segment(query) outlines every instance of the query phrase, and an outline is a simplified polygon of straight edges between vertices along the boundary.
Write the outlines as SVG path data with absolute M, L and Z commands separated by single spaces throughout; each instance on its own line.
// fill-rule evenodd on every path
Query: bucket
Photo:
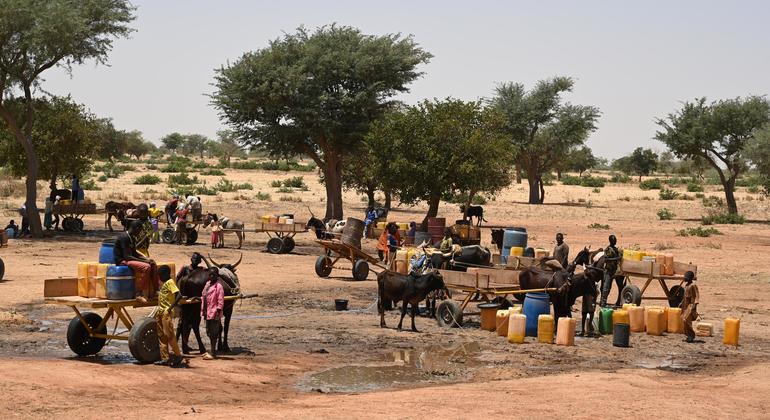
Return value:
M 614 310 L 610 308 L 602 308 L 600 312 L 599 321 L 599 327 L 600 333 L 604 335 L 608 335 L 613 333 L 612 327 L 612 323 L 613 315 Z
M 348 300 L 346 299 L 335 299 L 335 311 L 347 311 L 348 307 Z
M 560 317 L 558 322 L 558 326 L 556 336 L 556 344 L 564 346 L 574 346 L 574 342 L 576 327 L 576 319 L 567 317 Z
M 484 303 L 477 305 L 481 313 L 481 324 L 480 328 L 483 330 L 492 331 L 496 331 L 496 315 L 500 305 L 496 303 Z
M 508 333 L 509 317 L 509 310 L 498 310 L 496 314 L 496 331 L 498 336 L 506 337 Z
M 618 347 L 629 347 L 630 328 L 629 324 L 623 323 L 619 323 L 614 325 L 613 330 L 613 346 Z
M 666 329 L 668 333 L 684 334 L 684 323 L 681 315 L 682 313 L 681 308 L 669 308 L 667 316 L 667 327 Z
M 99 257 L 98 259 L 99 263 L 108 264 L 116 264 L 114 254 L 114 248 L 115 238 L 111 239 L 107 239 L 102 242 L 99 252 Z
M 528 336 L 537 337 L 538 331 L 538 316 L 545 314 L 550 314 L 550 306 L 549 295 L 546 293 L 527 293 L 523 305 L 523 313 L 527 316 L 526 335 Z
M 342 233 L 341 241 L 346 244 L 354 247 L 360 249 L 361 247 L 361 242 L 364 230 L 364 222 L 359 219 L 348 217 Z
M 631 307 L 628 309 L 630 324 L 630 328 L 631 332 L 645 332 L 645 307 Z
M 724 331 L 723 344 L 728 345 L 739 346 L 739 341 L 740 319 L 732 318 L 726 318 L 724 322 Z
M 507 338 L 509 343 L 515 343 L 520 344 L 524 342 L 526 334 L 526 323 L 527 321 L 526 316 L 520 313 L 510 313 L 509 316 L 508 334 Z
M 554 318 L 549 314 L 541 314 L 538 318 L 537 325 L 538 323 L 538 330 L 537 332 L 538 342 L 548 344 L 552 344 L 554 339 Z
M 107 269 L 106 278 L 106 298 L 112 300 L 120 300 L 133 299 L 135 296 L 135 287 L 133 270 L 127 266 L 111 266 Z

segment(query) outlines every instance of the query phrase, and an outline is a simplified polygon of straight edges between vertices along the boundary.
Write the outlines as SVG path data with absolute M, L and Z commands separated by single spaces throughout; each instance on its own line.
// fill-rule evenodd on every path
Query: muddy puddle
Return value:
M 329 393 L 355 393 L 422 383 L 460 380 L 467 375 L 470 369 L 481 365 L 477 358 L 481 346 L 476 341 L 449 346 L 432 346 L 418 350 L 401 350 L 385 353 L 382 358 L 382 362 L 364 365 L 350 365 L 331 368 L 310 375 L 300 382 L 299 389 Z
M 656 360 L 645 360 L 635 363 L 636 366 L 646 369 L 656 369 L 673 372 L 690 372 L 698 369 L 698 365 L 687 362 L 683 360 L 679 360 L 669 356 L 665 358 Z

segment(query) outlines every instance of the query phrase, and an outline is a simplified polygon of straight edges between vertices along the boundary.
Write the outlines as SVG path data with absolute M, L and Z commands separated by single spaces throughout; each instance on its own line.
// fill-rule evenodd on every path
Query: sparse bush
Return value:
M 215 187 L 209 187 L 205 185 L 200 185 L 195 187 L 194 192 L 195 190 L 195 194 L 202 195 L 213 196 L 217 195 L 218 191 Z
M 255 195 L 256 200 L 261 201 L 271 201 L 271 195 L 268 193 L 264 193 L 260 191 Z
M 594 188 L 592 191 L 592 192 L 597 194 L 601 193 L 601 190 L 598 188 Z
M 659 178 L 651 178 L 640 182 L 639 187 L 643 190 L 649 190 L 656 189 L 660 190 L 662 188 L 662 184 Z
M 745 224 L 745 217 L 741 215 L 737 214 L 725 213 L 713 213 L 702 217 L 702 225 L 723 224 Z
M 631 200 L 632 199 L 628 196 L 624 196 L 617 199 L 620 201 L 623 201 L 630 202 Z
M 195 161 L 192 165 L 193 168 L 200 169 L 204 169 L 209 168 L 210 165 L 204 161 Z
M 661 188 L 659 192 L 659 196 L 660 200 L 674 200 L 678 198 L 679 197 L 679 193 L 673 190 L 665 188 Z
M 725 203 L 723 198 L 713 196 L 709 196 L 702 199 L 702 203 L 704 207 L 713 208 L 721 208 L 725 207 Z
M 666 242 L 664 243 L 656 243 L 653 247 L 654 250 L 658 250 L 659 251 L 663 250 L 672 249 L 676 247 L 670 242 Z
M 187 173 L 183 172 L 177 175 L 169 175 L 168 180 L 168 186 L 173 187 L 180 185 L 190 185 L 197 184 L 198 180 L 197 176 L 190 177 Z
M 260 165 L 258 162 L 252 161 L 246 161 L 242 162 L 231 162 L 231 169 L 248 170 L 253 170 L 260 169 Z
M 701 184 L 693 182 L 689 182 L 687 185 L 687 192 L 704 192 L 704 188 Z
M 157 165 L 153 164 L 150 164 L 146 166 L 146 169 L 149 170 L 156 170 L 158 169 Z
M 273 180 L 275 181 L 271 181 L 270 186 L 274 188 L 278 188 L 282 187 L 283 184 L 282 181 L 278 180 Z
M 240 190 L 251 190 L 254 188 L 250 183 L 238 184 L 224 178 L 221 178 L 219 182 L 213 187 L 220 192 L 234 192 Z
M 80 182 L 80 187 L 84 190 L 97 191 L 101 191 L 102 189 L 101 187 L 97 185 L 95 181 L 92 179 L 88 179 Z
M 102 175 L 97 178 L 97 180 L 100 182 L 105 182 L 109 179 L 108 178 L 106 175 Z
M 107 178 L 117 178 L 121 176 L 125 171 L 124 167 L 129 166 L 130 165 L 117 165 L 111 162 L 101 166 L 97 165 L 94 167 L 94 171 L 102 171 Z
M 562 175 L 562 185 L 575 185 L 579 186 L 596 188 L 600 188 L 605 186 L 605 180 L 602 178 L 589 176 L 579 177 L 567 175 Z
M 298 176 L 296 177 L 288 178 L 284 180 L 283 181 L 283 186 L 293 188 L 302 189 L 306 189 L 307 187 L 302 176 Z
M 713 249 L 720 250 L 722 249 L 722 247 L 721 243 L 709 242 L 708 242 L 704 244 L 705 246 L 705 247 Z
M 695 196 L 696 199 L 703 199 L 705 197 L 704 193 L 696 193 Z
M 187 171 L 190 167 L 189 165 L 181 162 L 171 162 L 165 166 L 160 169 L 161 172 L 166 173 L 183 173 Z
M 760 192 L 760 190 L 759 186 L 755 185 L 747 187 L 747 192 L 750 193 L 755 194 Z
M 137 178 L 134 182 L 135 185 L 155 185 L 161 182 L 161 178 L 155 175 L 150 174 L 146 174 Z
M 669 186 L 678 186 L 687 183 L 687 181 L 686 180 L 679 177 L 672 177 L 667 179 L 666 178 L 665 183 Z
M 673 212 L 666 208 L 661 209 L 657 211 L 657 216 L 658 216 L 660 220 L 671 220 L 675 215 Z
M 288 187 L 283 186 L 278 189 L 278 192 L 283 193 L 293 193 L 295 189 Z
M 593 223 L 588 226 L 589 229 L 604 230 L 609 230 L 610 228 L 611 227 L 607 224 Z
M 610 178 L 609 181 L 611 183 L 627 183 L 631 182 L 631 178 L 627 175 L 620 173 L 612 173 Z
M 298 196 L 292 196 L 282 195 L 281 197 L 280 195 L 279 201 L 284 202 L 302 202 L 302 198 Z
M 225 174 L 222 170 L 214 168 L 210 168 L 201 172 L 202 177 L 203 176 L 224 176 Z
M 681 194 L 679 197 L 679 199 L 686 201 L 694 201 L 695 199 L 696 198 L 692 196 L 687 194 Z
M 701 226 L 696 227 L 691 227 L 679 230 L 677 233 L 678 236 L 686 237 L 690 236 L 703 237 L 709 237 L 712 235 L 721 235 L 722 233 L 718 230 L 714 228 L 705 228 Z

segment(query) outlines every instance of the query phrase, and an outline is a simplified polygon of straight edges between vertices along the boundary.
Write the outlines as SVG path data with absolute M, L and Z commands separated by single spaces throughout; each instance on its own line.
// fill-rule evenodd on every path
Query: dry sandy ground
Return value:
M 578 339 L 575 348 L 540 344 L 508 345 L 503 338 L 478 330 L 478 320 L 471 317 L 463 329 L 442 329 L 427 317 L 416 320 L 421 333 L 396 332 L 397 312 L 387 314 L 388 329 L 381 329 L 372 305 L 377 295 L 373 275 L 365 282 L 352 282 L 348 270 L 335 271 L 331 279 L 318 279 L 312 267 L 319 250 L 308 235 L 297 236 L 298 248 L 290 255 L 276 256 L 264 252 L 265 235 L 249 234 L 239 275 L 244 292 L 261 296 L 238 304 L 230 336 L 234 353 L 211 363 L 194 356 L 184 370 L 134 364 L 124 342 L 108 344 L 97 357 L 75 358 L 66 346 L 66 324 L 72 316 L 70 309 L 42 304 L 43 279 L 75 274 L 77 261 L 96 259 L 99 241 L 107 237 L 100 215 L 86 218 L 87 235 L 61 235 L 42 241 L 14 241 L 0 252 L 7 265 L 6 280 L 0 283 L 0 388 L 3 417 L 95 418 L 110 414 L 128 418 L 199 416 L 203 418 L 396 417 L 416 418 L 439 414 L 452 418 L 474 418 L 495 414 L 535 417 L 587 417 L 768 418 L 766 397 L 770 392 L 767 327 L 770 322 L 770 276 L 761 262 L 770 250 L 770 227 L 763 223 L 716 227 L 725 234 L 708 238 L 682 238 L 674 231 L 692 225 L 705 211 L 700 201 L 658 201 L 656 192 L 643 192 L 634 185 L 611 185 L 594 194 L 590 188 L 557 186 L 547 189 L 548 206 L 525 206 L 526 190 L 517 184 L 484 206 L 490 224 L 528 227 L 533 243 L 551 248 L 555 231 L 563 231 L 572 247 L 604 245 L 609 232 L 618 234 L 620 246 L 669 247 L 679 260 L 699 264 L 702 318 L 716 325 L 716 336 L 694 345 L 683 344 L 681 335 L 654 337 L 634 333 L 629 349 L 612 348 L 611 338 Z M 245 219 L 248 225 L 265 212 L 294 212 L 299 220 L 308 218 L 307 204 L 317 214 L 323 214 L 322 190 L 314 174 L 232 171 L 226 178 L 254 184 L 255 189 L 203 199 L 207 208 Z M 130 200 L 160 199 L 164 188 L 142 194 L 146 187 L 127 185 L 138 173 L 108 182 L 104 191 L 89 193 L 98 203 L 121 196 Z M 311 190 L 294 194 L 303 202 L 282 202 L 269 181 L 303 175 Z M 210 251 L 203 243 L 193 247 L 159 245 L 150 250 L 160 259 L 183 263 L 192 251 Z M 769 203 L 742 191 L 739 207 L 751 220 L 765 221 Z M 728 316 L 741 317 L 741 346 L 736 348 L 721 345 L 722 320 Z M 420 218 L 424 207 L 394 210 L 391 220 L 406 221 Z M 350 216 L 362 213 L 363 202 L 352 192 L 345 195 Z M 654 212 L 665 206 L 678 214 L 674 221 L 658 221 Z M 334 298 L 349 298 L 351 312 L 333 312 Z M 236 259 L 238 251 L 229 249 L 213 252 L 216 259 Z M 441 206 L 441 215 L 453 220 L 458 213 L 456 205 Z M 256 190 L 272 193 L 272 203 L 253 200 Z M 590 223 L 610 224 L 610 231 L 587 229 Z M 10 208 L 18 199 L 3 202 Z

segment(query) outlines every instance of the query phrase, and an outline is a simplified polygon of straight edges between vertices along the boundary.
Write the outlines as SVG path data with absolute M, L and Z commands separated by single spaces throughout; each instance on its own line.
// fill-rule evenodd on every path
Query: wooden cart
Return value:
M 328 277 L 334 268 L 340 268 L 335 266 L 339 260 L 344 259 L 350 261 L 353 265 L 352 270 L 353 278 L 360 281 L 367 279 L 370 269 L 369 264 L 374 265 L 383 269 L 389 269 L 379 263 L 381 262 L 376 258 L 355 247 L 338 240 L 333 239 L 331 240 L 319 240 L 315 241 L 325 250 L 325 254 L 318 257 L 315 264 L 315 272 L 320 277 Z
M 133 357 L 141 363 L 151 363 L 160 360 L 159 347 L 155 317 L 143 317 L 134 322 L 127 308 L 137 308 L 158 306 L 156 298 L 143 304 L 135 299 L 123 300 L 112 300 L 96 298 L 88 298 L 77 296 L 77 279 L 69 278 L 45 280 L 45 304 L 68 306 L 76 313 L 69 323 L 67 331 L 67 344 L 76 355 L 84 356 L 97 354 L 109 340 L 128 340 L 129 349 Z M 103 316 L 91 311 L 82 311 L 78 308 L 95 309 L 107 309 Z M 181 299 L 180 304 L 198 303 L 200 299 Z M 224 300 L 235 300 L 251 296 L 226 296 Z M 108 331 L 108 325 L 113 317 L 115 321 L 112 333 Z M 117 332 L 118 323 L 121 323 L 126 330 Z
M 299 222 L 295 222 L 290 224 L 284 223 L 258 223 L 256 229 L 245 229 L 240 232 L 259 233 L 266 233 L 270 239 L 268 241 L 266 247 L 268 251 L 273 254 L 282 254 L 289 253 L 294 249 L 295 245 L 294 236 L 298 233 L 303 233 L 308 231 L 305 223 Z M 223 232 L 238 232 L 238 230 L 226 229 Z
M 186 223 L 186 238 L 185 243 L 188 245 L 192 245 L 196 243 L 199 236 L 198 230 L 203 223 L 203 220 L 194 220 Z M 177 242 L 177 235 L 175 225 L 167 224 L 166 228 L 161 232 L 160 236 L 162 241 L 167 244 L 172 244 Z
M 548 292 L 558 290 L 554 288 L 522 290 L 519 285 L 518 278 L 521 271 L 505 267 L 495 268 L 469 268 L 467 272 L 444 270 L 439 270 L 450 295 L 439 303 L 436 309 L 436 318 L 440 326 L 461 326 L 465 315 L 476 315 L 480 313 L 468 311 L 468 304 L 475 303 L 493 302 L 501 303 L 501 307 L 508 307 L 512 304 L 509 297 L 513 297 L 522 302 L 526 293 L 535 292 Z
M 673 274 L 666 275 L 661 273 L 665 271 L 661 265 L 651 261 L 639 261 L 621 260 L 618 276 L 624 277 L 625 285 L 621 292 L 621 298 L 623 303 L 641 304 L 642 299 L 653 300 L 666 300 L 671 307 L 678 307 L 684 296 L 684 273 L 691 270 L 697 275 L 697 265 L 674 262 L 673 267 Z M 650 288 L 650 285 L 659 284 L 664 294 L 663 296 L 644 296 Z M 638 287 L 634 282 L 643 282 L 642 288 Z M 669 280 L 675 284 L 669 287 Z
M 90 203 L 74 203 L 70 204 L 61 204 L 53 206 L 53 213 L 62 218 L 61 222 L 62 230 L 70 232 L 82 232 L 84 229 L 84 224 L 83 219 L 84 215 L 97 213 L 96 204 Z

